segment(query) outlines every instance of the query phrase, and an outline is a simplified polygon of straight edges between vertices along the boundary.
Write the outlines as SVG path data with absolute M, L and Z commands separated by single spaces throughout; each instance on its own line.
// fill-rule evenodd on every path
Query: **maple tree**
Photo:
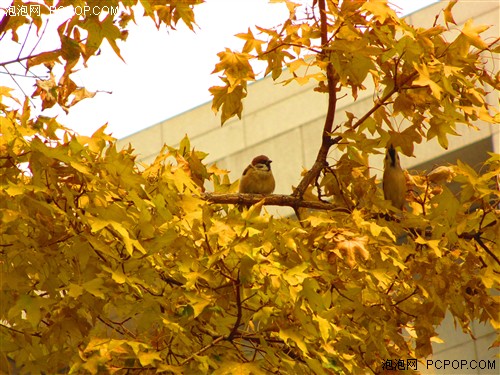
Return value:
M 432 173 L 411 175 L 407 212 L 397 212 L 384 200 L 374 178 L 368 174 L 368 157 L 390 142 L 410 157 L 414 144 L 436 137 L 445 149 L 448 136 L 457 134 L 457 122 L 474 128 L 478 120 L 497 125 L 500 117 L 487 103 L 487 93 L 500 89 L 499 74 L 489 62 L 500 52 L 499 40 L 484 41 L 480 35 L 488 28 L 468 20 L 451 42 L 446 34 L 454 25 L 452 0 L 429 29 L 410 26 L 382 1 L 350 1 L 314 0 L 304 6 L 284 0 L 290 15 L 280 27 L 237 35 L 246 41 L 241 51 L 224 50 L 214 71 L 220 74 L 224 85 L 212 88 L 214 110 L 221 112 L 222 123 L 233 116 L 241 116 L 248 83 L 256 78 L 251 64 L 256 59 L 267 63 L 266 75 L 278 80 L 286 69 L 290 76 L 284 83 L 318 81 L 316 90 L 328 94 L 329 104 L 317 159 L 290 195 L 238 196 L 225 170 L 203 164 L 204 152 L 194 151 L 186 137 L 177 149 L 166 145 L 152 164 L 138 167 L 132 147 L 118 151 L 115 140 L 101 128 L 91 136 L 76 135 L 52 117 L 33 115 L 29 97 L 19 101 L 13 88 L 0 87 L 1 238 L 0 370 L 7 373 L 15 366 L 21 373 L 255 373 L 380 373 L 385 358 L 424 358 L 432 353 L 431 341 L 439 339 L 435 331 L 449 311 L 464 331 L 469 333 L 471 321 L 488 322 L 498 329 L 499 299 L 492 294 L 499 281 L 499 193 L 500 156 L 492 153 L 478 172 L 462 162 L 441 167 Z M 61 48 L 0 63 L 2 67 L 25 62 L 27 72 L 44 65 L 50 78 L 37 80 L 32 100 L 40 100 L 44 108 L 59 106 L 65 111 L 94 94 L 70 80 L 74 70 L 95 56 L 105 38 L 120 57 L 119 42 L 126 40 L 126 26 L 140 7 L 159 26 L 174 28 L 179 21 L 193 28 L 196 1 L 109 1 L 105 4 L 120 7 L 121 14 L 73 16 L 58 27 Z M 355 100 L 369 79 L 374 82 L 377 94 L 371 109 L 359 119 L 348 113 L 348 121 L 336 125 L 335 111 L 338 98 L 346 92 Z M 0 21 L 0 33 L 18 41 L 18 29 L 30 23 L 41 31 L 52 1 L 46 0 L 40 16 L 6 15 Z M 260 211 L 267 204 L 293 206 L 299 218 L 276 218 Z M 333 146 L 345 152 L 341 159 L 330 165 L 326 157 Z M 98 6 L 102 1 L 66 1 L 63 6 Z M 234 204 L 255 203 L 249 210 L 239 211 Z M 449 187 L 452 180 L 461 186 L 457 194 Z M 397 128 L 394 119 L 403 119 Z

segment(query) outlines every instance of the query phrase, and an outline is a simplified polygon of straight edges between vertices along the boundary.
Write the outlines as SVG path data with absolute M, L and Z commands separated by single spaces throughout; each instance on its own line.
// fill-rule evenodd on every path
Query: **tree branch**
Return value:
M 219 204 L 251 205 L 252 205 L 264 200 L 264 205 L 287 206 L 294 208 L 307 208 L 321 210 L 331 210 L 349 213 L 350 212 L 347 208 L 339 207 L 331 203 L 316 201 L 304 201 L 301 197 L 290 195 L 282 195 L 274 194 L 266 196 L 258 194 L 225 194 L 203 193 L 202 198 L 212 203 Z
M 500 264 L 500 260 L 486 245 L 481 237 L 481 236 L 483 232 L 479 231 L 480 232 L 464 233 L 461 234 L 457 237 L 464 239 L 469 240 L 473 239 L 499 266 Z M 485 227 L 485 228 L 496 224 L 497 222 L 496 220 L 486 226 Z
M 24 331 L 18 330 L 12 327 L 5 325 L 5 321 L 4 323 L 0 323 L 0 327 L 16 333 L 22 335 L 26 336 L 27 335 L 41 338 L 42 336 L 42 334 L 40 332 L 28 333 Z
M 127 336 L 135 339 L 137 337 L 122 325 L 124 324 L 122 323 L 118 323 L 112 322 L 112 325 L 111 323 L 106 321 L 103 317 L 97 315 L 97 319 L 103 323 L 105 325 L 110 328 L 114 331 L 123 336 L 127 337 Z M 120 328 L 116 327 L 119 326 Z
M 234 338 L 238 330 L 242 317 L 242 305 L 240 287 L 240 281 L 238 280 L 237 282 L 233 282 L 233 286 L 235 291 L 236 300 L 237 312 L 237 317 L 233 327 L 227 338 L 228 341 L 232 341 Z
M 13 60 L 2 62 L 0 62 L 0 66 L 2 66 L 4 67 L 10 64 L 17 63 L 30 59 L 35 58 L 46 53 L 47 53 L 47 51 L 45 51 L 35 55 L 28 55 L 24 57 L 19 57 Z M 48 52 L 63 52 L 62 51 L 62 49 L 57 49 Z
M 302 179 L 297 187 L 292 194 L 295 197 L 302 197 L 309 185 L 318 178 L 324 167 L 328 165 L 326 161 L 331 146 L 340 142 L 342 138 L 340 135 L 332 139 L 331 136 L 335 115 L 337 100 L 337 83 L 333 66 L 329 60 L 331 52 L 327 48 L 329 42 L 328 37 L 328 27 L 325 3 L 325 0 L 317 0 L 320 13 L 320 26 L 322 50 L 320 55 L 323 60 L 327 61 L 326 74 L 328 85 L 328 93 L 329 99 L 327 113 L 323 130 L 322 138 L 322 142 L 315 161 L 311 168 Z M 382 98 L 376 102 L 374 106 L 351 127 L 351 130 L 356 129 L 378 109 L 385 104 L 387 100 L 405 84 L 415 78 L 418 72 L 414 71 L 401 83 L 395 83 L 394 88 Z
M 302 198 L 304 193 L 309 185 L 318 177 L 322 170 L 327 164 L 326 160 L 330 147 L 334 144 L 331 138 L 331 134 L 334 121 L 337 100 L 336 93 L 336 81 L 333 66 L 329 60 L 331 52 L 327 51 L 328 39 L 327 18 L 326 13 L 325 0 L 318 0 L 318 5 L 320 13 L 320 19 L 321 41 L 322 47 L 321 58 L 327 61 L 326 74 L 328 86 L 328 96 L 329 96 L 327 113 L 323 130 L 321 147 L 318 152 L 315 162 L 310 170 L 306 174 L 295 189 L 292 195 L 296 197 Z
M 182 366 L 184 365 L 195 357 L 201 354 L 207 350 L 214 346 L 225 338 L 224 336 L 219 336 L 210 343 L 206 345 L 206 346 L 202 348 L 195 353 L 194 353 L 179 364 Z
M 256 55 L 257 58 L 259 59 L 264 56 L 273 52 L 278 49 L 282 47 L 297 47 L 308 50 L 308 51 L 313 52 L 318 54 L 321 53 L 321 52 L 311 47 L 302 44 L 292 43 L 281 43 L 272 48 L 271 49 Z

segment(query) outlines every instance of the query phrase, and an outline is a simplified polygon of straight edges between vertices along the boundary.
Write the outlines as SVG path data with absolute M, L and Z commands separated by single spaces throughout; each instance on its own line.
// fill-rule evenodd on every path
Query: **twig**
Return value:
M 480 236 L 481 235 L 478 235 L 474 237 L 475 240 L 482 249 L 489 255 L 493 258 L 498 265 L 500 265 L 500 260 L 485 244 Z
M 483 227 L 480 231 L 476 232 L 474 231 L 460 234 L 458 237 L 464 239 L 469 240 L 474 239 L 478 245 L 489 255 L 490 255 L 497 264 L 500 265 L 500 260 L 486 245 L 481 237 L 482 234 L 484 229 L 492 226 L 496 225 L 498 221 L 494 220 L 487 225 Z
M 240 281 L 238 280 L 237 282 L 233 282 L 233 287 L 235 291 L 236 300 L 237 312 L 237 317 L 233 327 L 227 338 L 227 341 L 232 341 L 238 331 L 238 328 L 240 325 L 242 317 L 242 305 L 241 296 L 240 285 Z
M 183 283 L 176 280 L 171 277 L 166 275 L 164 271 L 159 270 L 158 273 L 160 277 L 162 280 L 170 285 L 180 286 L 184 285 Z
M 50 18 L 48 18 L 46 23 L 45 24 L 43 31 L 42 29 L 42 34 L 40 36 L 38 40 L 30 52 L 29 55 L 33 55 L 32 54 L 40 42 L 44 35 L 48 25 Z
M 293 43 L 280 43 L 274 47 L 269 50 L 268 50 L 257 55 L 257 58 L 261 59 L 260 58 L 275 51 L 276 50 L 282 47 L 298 47 L 319 54 L 321 52 L 311 47 L 306 46 L 301 44 Z
M 197 356 L 214 346 L 221 341 L 224 340 L 224 336 L 220 336 L 215 339 L 209 344 L 208 344 L 190 356 L 180 363 L 180 367 L 184 365 L 196 356 Z
M 7 65 L 20 62 L 26 60 L 37 57 L 47 52 L 45 51 L 46 52 L 42 52 L 33 56 L 29 55 L 24 57 L 4 62 L 1 62 L 0 65 L 1 66 L 5 67 Z M 63 50 L 61 49 L 57 49 L 53 51 L 50 52 L 57 52 L 57 51 L 61 52 Z
M 8 326 L 3 323 L 0 323 L 0 327 L 4 328 L 8 330 L 25 336 L 28 335 L 35 337 L 42 337 L 42 335 L 40 332 L 30 333 L 24 332 Z
M 203 221 L 202 225 L 204 233 L 205 242 L 207 250 L 210 255 L 213 255 L 213 252 L 211 247 L 209 241 L 207 233 L 208 232 L 206 226 L 205 222 Z
M 396 305 L 394 305 L 394 308 L 402 313 L 407 314 L 405 315 L 411 316 L 411 317 L 416 319 L 417 317 L 418 316 L 409 313 L 403 310 Z
M 332 285 L 332 288 L 335 289 L 340 296 L 352 302 L 355 302 L 352 299 L 346 296 L 341 292 L 340 291 L 335 285 Z
M 18 58 L 19 58 L 23 50 L 29 36 L 33 22 L 31 22 L 28 29 L 25 39 L 22 44 L 21 47 L 21 48 L 17 57 Z
M 28 97 L 31 104 L 35 109 L 36 107 L 35 105 L 31 99 L 26 93 L 23 89 L 18 83 L 11 73 L 7 68 L 6 66 L 2 66 L 9 75 L 12 80 L 13 80 L 17 87 L 18 87 L 25 97 Z M 0 66 L 2 65 L 1 63 Z
M 117 327 L 105 321 L 102 317 L 98 316 L 97 315 L 97 319 L 102 322 L 102 323 L 110 328 L 114 331 L 118 333 L 123 336 L 126 336 L 126 332 L 124 331 L 122 331 Z M 120 327 L 123 329 L 123 328 L 121 325 Z
M 5 72 L 1 72 L 0 70 L 0 74 L 6 74 L 10 76 L 14 76 L 22 78 L 29 78 L 42 79 L 46 79 L 50 76 L 38 76 L 31 73 L 33 75 L 28 76 L 25 74 L 11 73 Z
M 415 289 L 412 293 L 398 301 L 397 301 L 390 305 L 392 306 L 396 306 L 401 303 L 408 299 L 417 293 L 417 289 Z M 392 285 L 391 286 L 392 288 Z

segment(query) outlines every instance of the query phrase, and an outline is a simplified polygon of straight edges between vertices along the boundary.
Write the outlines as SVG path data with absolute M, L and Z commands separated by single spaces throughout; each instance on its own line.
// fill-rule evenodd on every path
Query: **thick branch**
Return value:
M 330 133 L 331 134 L 335 117 L 336 103 L 337 103 L 336 88 L 337 83 L 335 79 L 333 66 L 329 60 L 329 56 L 330 52 L 326 50 L 328 43 L 328 33 L 325 0 L 318 0 L 318 4 L 320 15 L 320 24 L 322 49 L 321 56 L 324 60 L 328 61 L 326 69 L 326 74 L 328 86 L 328 107 L 322 135 L 322 142 L 315 162 L 312 167 L 303 178 L 293 193 L 293 196 L 302 197 L 308 186 L 318 177 L 325 165 L 327 165 L 326 160 L 330 147 L 333 145 Z
M 264 200 L 264 205 L 285 206 L 296 208 L 306 208 L 322 210 L 333 210 L 345 212 L 349 212 L 344 208 L 339 207 L 330 203 L 317 201 L 304 201 L 301 197 L 290 195 L 278 195 L 276 194 L 265 196 L 258 194 L 223 194 L 203 193 L 202 198 L 212 203 L 221 204 L 250 205 L 255 204 L 263 200 Z

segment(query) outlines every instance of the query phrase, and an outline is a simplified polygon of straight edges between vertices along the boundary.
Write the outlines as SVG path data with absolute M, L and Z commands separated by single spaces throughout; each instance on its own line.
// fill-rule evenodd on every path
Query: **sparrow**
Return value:
M 400 160 L 397 152 L 391 143 L 387 149 L 384 161 L 383 186 L 384 198 L 391 201 L 394 207 L 402 210 L 405 202 L 406 192 L 406 180 L 404 172 L 400 164 Z
M 271 161 L 266 155 L 259 155 L 252 160 L 251 164 L 246 167 L 240 180 L 239 189 L 239 193 L 256 194 L 260 194 L 267 195 L 272 194 L 275 188 L 275 180 L 271 170 Z

